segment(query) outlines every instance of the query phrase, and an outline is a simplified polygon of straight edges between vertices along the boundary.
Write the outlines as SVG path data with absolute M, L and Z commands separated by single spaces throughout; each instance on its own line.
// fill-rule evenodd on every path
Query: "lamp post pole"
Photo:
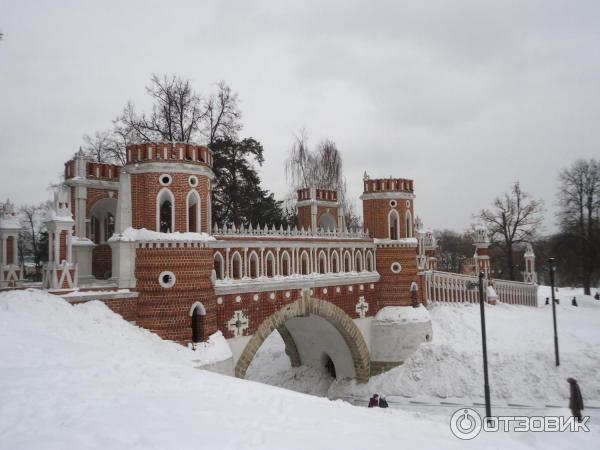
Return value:
M 560 366 L 559 355 L 558 339 L 557 330 L 556 310 L 555 293 L 554 281 L 555 271 L 555 261 L 554 257 L 549 259 L 550 269 L 550 274 L 551 294 L 552 306 L 553 318 L 554 336 L 555 358 L 556 366 Z
M 486 416 L 490 421 L 491 413 L 491 407 L 488 372 L 486 327 L 485 322 L 485 302 L 483 281 L 484 279 L 484 272 L 479 272 L 479 297 L 481 321 L 482 337 L 483 360 L 484 378 L 484 389 L 486 412 Z

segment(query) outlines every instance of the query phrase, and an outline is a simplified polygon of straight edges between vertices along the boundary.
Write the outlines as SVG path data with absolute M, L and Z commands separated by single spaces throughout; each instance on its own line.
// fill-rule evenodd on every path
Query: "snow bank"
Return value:
M 136 229 L 129 227 L 122 232 L 122 233 L 113 235 L 109 240 L 109 242 L 114 242 L 121 241 L 125 242 L 146 241 L 162 241 L 177 242 L 179 241 L 188 242 L 192 241 L 197 242 L 210 241 L 215 240 L 215 238 L 206 233 L 180 232 L 164 233 L 148 230 L 144 228 L 140 229 Z
M 195 352 L 197 357 L 194 361 L 203 365 L 207 365 L 226 360 L 233 357 L 231 350 L 221 331 L 217 331 L 209 337 L 209 339 L 205 342 L 195 344 Z
M 417 308 L 409 307 L 383 307 L 376 315 L 376 320 L 383 322 L 399 322 L 403 323 L 412 322 L 429 322 L 431 319 L 430 315 L 427 309 L 421 305 Z

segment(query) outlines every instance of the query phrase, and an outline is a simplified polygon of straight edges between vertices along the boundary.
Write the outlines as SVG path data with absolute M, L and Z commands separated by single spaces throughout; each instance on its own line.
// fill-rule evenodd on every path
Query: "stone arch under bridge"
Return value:
M 354 378 L 359 382 L 368 382 L 370 375 L 370 354 L 366 343 L 361 332 L 352 319 L 341 309 L 329 301 L 320 300 L 310 296 L 306 291 L 300 299 L 281 308 L 263 321 L 246 345 L 235 366 L 235 377 L 244 378 L 248 368 L 258 350 L 270 334 L 277 329 L 284 340 L 287 352 L 293 367 L 301 364 L 301 354 L 290 329 L 294 319 L 311 318 L 316 322 L 327 323 L 337 331 L 343 340 L 351 357 L 354 374 Z

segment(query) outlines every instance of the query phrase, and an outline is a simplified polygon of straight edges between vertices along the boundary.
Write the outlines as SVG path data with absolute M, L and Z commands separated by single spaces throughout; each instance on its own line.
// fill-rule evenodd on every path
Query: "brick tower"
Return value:
M 413 207 L 414 193 L 412 180 L 391 178 L 383 179 L 370 179 L 365 173 L 364 182 L 364 190 L 362 195 L 364 227 L 375 240 L 377 247 L 376 268 L 381 277 L 378 287 L 378 296 L 379 308 L 390 306 L 406 306 L 411 305 L 411 296 L 410 287 L 413 282 L 417 282 L 417 240 L 414 236 L 414 214 Z
M 344 230 L 344 221 L 343 212 L 338 199 L 338 192 L 334 190 L 322 189 L 312 187 L 297 190 L 298 228 L 301 229 L 316 231 L 317 229 L 332 230 Z
M 18 251 L 18 238 L 22 228 L 15 214 L 13 205 L 8 200 L 3 204 L 0 203 L 0 288 L 17 287 L 23 284 L 23 272 L 22 268 L 19 264 Z
M 475 247 L 474 262 L 476 274 L 483 272 L 486 278 L 489 278 L 490 267 L 489 246 L 490 244 L 487 229 L 481 225 L 476 228 L 474 236 L 474 245 Z

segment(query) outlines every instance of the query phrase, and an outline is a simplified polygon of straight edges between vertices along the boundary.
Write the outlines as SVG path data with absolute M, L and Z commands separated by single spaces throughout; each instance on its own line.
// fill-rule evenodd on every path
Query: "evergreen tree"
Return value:
M 215 183 L 213 189 L 213 222 L 220 225 L 233 224 L 237 227 L 244 225 L 285 225 L 289 223 L 290 214 L 283 213 L 282 202 L 275 200 L 274 195 L 260 187 L 260 178 L 254 165 L 262 165 L 264 160 L 262 144 L 253 138 L 246 138 L 240 141 L 229 138 L 219 138 L 210 146 L 213 153 L 213 170 L 215 174 Z

